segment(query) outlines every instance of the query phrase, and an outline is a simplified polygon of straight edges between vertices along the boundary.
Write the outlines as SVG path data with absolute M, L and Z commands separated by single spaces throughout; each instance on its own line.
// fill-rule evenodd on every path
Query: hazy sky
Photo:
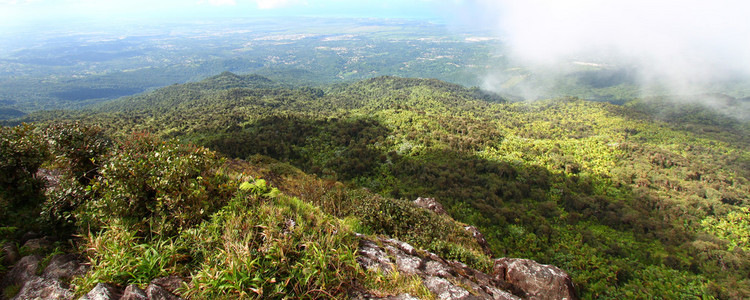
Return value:
M 197 19 L 219 17 L 295 16 L 374 17 L 399 18 L 439 18 L 443 0 L 241 0 L 0 0 L 0 25 L 8 31 L 11 27 L 33 23 L 50 23 L 60 19 L 100 20 L 115 19 L 143 19 L 148 20 L 171 19 Z

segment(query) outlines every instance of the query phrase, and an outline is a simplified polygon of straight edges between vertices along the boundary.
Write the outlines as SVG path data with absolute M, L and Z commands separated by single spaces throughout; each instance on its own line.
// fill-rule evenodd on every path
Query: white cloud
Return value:
M 511 48 L 513 57 L 525 63 L 546 66 L 578 58 L 595 56 L 612 58 L 639 68 L 642 80 L 666 79 L 676 86 L 691 86 L 705 84 L 730 72 L 739 72 L 750 76 L 750 21 L 745 15 L 750 9 L 750 2 L 742 0 L 605 0 L 474 0 L 469 2 L 479 6 L 484 13 L 476 18 L 490 23 Z

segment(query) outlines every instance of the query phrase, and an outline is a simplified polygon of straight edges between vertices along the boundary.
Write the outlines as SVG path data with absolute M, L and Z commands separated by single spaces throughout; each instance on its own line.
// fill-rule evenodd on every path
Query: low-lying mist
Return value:
M 484 87 L 501 92 L 510 87 L 528 99 L 549 95 L 554 87 L 560 83 L 560 76 L 574 75 L 575 80 L 593 80 L 592 88 L 600 88 L 618 84 L 635 86 L 640 95 L 692 95 L 704 93 L 721 93 L 739 98 L 750 97 L 750 25 L 746 14 L 750 9 L 750 2 L 735 0 L 702 1 L 698 0 L 665 1 L 635 0 L 574 0 L 566 1 L 544 0 L 474 0 L 467 14 L 476 14 L 475 18 L 460 18 L 464 24 L 491 28 L 503 41 L 505 58 L 509 63 L 506 69 L 487 73 Z M 513 73 L 513 67 L 522 67 L 527 73 Z

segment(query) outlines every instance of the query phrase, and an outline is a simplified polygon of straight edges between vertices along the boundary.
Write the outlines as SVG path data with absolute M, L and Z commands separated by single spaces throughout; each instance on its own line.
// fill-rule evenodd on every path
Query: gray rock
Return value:
M 410 255 L 391 245 L 386 245 L 385 248 L 387 253 L 396 258 L 395 259 L 396 266 L 399 272 L 406 275 L 410 275 L 419 274 L 424 265 L 424 261 L 419 257 Z
M 178 276 L 169 276 L 153 279 L 150 284 L 158 285 L 167 291 L 173 294 L 178 294 L 177 291 L 182 288 L 186 281 L 182 277 Z
M 82 264 L 80 256 L 73 254 L 58 254 L 51 259 L 48 265 L 43 272 L 42 277 L 47 278 L 65 279 L 68 280 L 78 276 L 82 276 L 88 271 L 89 267 L 87 264 Z
M 424 269 L 424 273 L 427 275 L 433 276 L 448 277 L 452 276 L 452 270 L 451 266 L 445 264 L 438 261 L 431 260 L 425 263 Z
M 17 247 L 15 243 L 10 243 L 10 242 L 2 245 L 2 259 L 3 259 L 2 263 L 6 265 L 12 265 L 16 263 L 20 258 L 20 255 Z
M 94 288 L 85 295 L 78 299 L 81 300 L 113 300 L 120 299 L 121 295 L 118 290 L 114 287 L 108 284 L 104 283 L 98 283 Z
M 22 258 L 8 271 L 0 284 L 0 288 L 4 288 L 12 285 L 16 285 L 21 287 L 29 280 L 36 276 L 36 271 L 38 267 L 41 257 L 37 255 L 30 255 Z
M 433 212 L 439 215 L 448 215 L 447 213 L 441 204 L 433 198 L 426 198 L 418 197 L 417 199 L 413 201 L 414 204 L 425 209 Z
M 120 300 L 147 300 L 148 298 L 146 291 L 145 291 L 134 284 L 131 284 L 126 287 Z
M 554 266 L 540 264 L 532 260 L 524 259 L 502 258 L 495 261 L 493 268 L 495 278 L 506 282 L 523 291 L 527 299 L 578 299 L 572 280 L 568 274 L 562 270 Z
M 455 285 L 449 281 L 443 278 L 434 276 L 429 276 L 423 279 L 423 284 L 431 291 L 436 294 L 438 299 L 474 299 L 478 297 L 472 297 L 472 295 L 468 291 L 462 288 Z
M 73 293 L 69 288 L 69 287 L 57 279 L 48 279 L 36 276 L 33 276 L 24 284 L 19 293 L 14 296 L 13 300 L 38 299 L 47 299 L 52 300 L 61 299 L 59 300 L 70 299 L 73 297 Z
M 373 241 L 366 239 L 361 239 L 359 243 L 358 256 L 356 259 L 362 267 L 368 270 L 375 270 L 380 271 L 384 274 L 389 274 L 395 267 L 388 257 L 387 253 Z
M 398 248 L 399 250 L 404 252 L 409 255 L 417 255 L 417 252 L 415 248 L 409 244 L 395 239 L 385 239 L 384 242 L 390 245 L 392 245 Z
M 172 294 L 165 289 L 158 285 L 154 284 L 150 284 L 146 290 L 146 292 L 148 299 L 153 300 L 179 300 L 180 298 Z

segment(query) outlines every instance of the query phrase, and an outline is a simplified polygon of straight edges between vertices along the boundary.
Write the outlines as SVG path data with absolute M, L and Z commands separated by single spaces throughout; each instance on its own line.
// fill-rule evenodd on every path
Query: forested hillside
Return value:
M 685 106 L 658 99 L 644 99 L 620 105 L 566 98 L 529 102 L 510 102 L 494 94 L 436 80 L 384 77 L 320 88 L 297 88 L 254 75 L 222 74 L 199 82 L 172 86 L 137 96 L 118 99 L 87 110 L 32 113 L 7 125 L 31 122 L 54 133 L 59 123 L 82 122 L 76 126 L 98 126 L 101 135 L 121 139 L 135 132 L 200 145 L 227 156 L 263 166 L 265 178 L 286 195 L 303 197 L 310 192 L 300 187 L 299 181 L 327 196 L 311 202 L 337 218 L 356 217 L 361 226 L 372 232 L 395 236 L 430 250 L 480 267 L 487 262 L 475 245 L 439 224 L 428 228 L 412 227 L 402 208 L 369 207 L 371 201 L 435 197 L 454 219 L 479 227 L 495 257 L 522 257 L 553 265 L 570 272 L 583 298 L 750 298 L 750 123 L 703 107 Z M 144 150 L 161 151 L 157 142 L 127 139 L 112 150 L 99 173 L 109 180 L 79 181 L 79 187 L 67 190 L 69 195 L 99 191 L 103 198 L 118 204 L 119 194 L 141 183 L 119 182 L 127 177 L 117 168 L 129 159 L 153 159 L 137 166 L 169 162 L 152 155 L 139 156 Z M 160 215 L 158 230 L 170 231 L 198 222 L 221 205 L 210 201 L 195 216 L 191 210 Z M 195 192 L 199 197 L 230 199 L 232 194 L 219 185 Z M 186 224 L 169 224 L 170 214 L 188 215 Z M 193 237 L 213 234 L 214 225 L 201 225 Z M 170 142 L 179 153 L 208 153 Z M 268 197 L 264 187 L 252 197 Z M 291 165 L 313 176 L 302 176 Z M 379 212 L 356 211 L 357 206 Z M 268 157 L 283 162 L 268 164 Z M 166 177 L 182 185 L 179 177 Z M 219 180 L 213 174 L 203 180 Z M 292 201 L 282 205 L 299 206 Z

